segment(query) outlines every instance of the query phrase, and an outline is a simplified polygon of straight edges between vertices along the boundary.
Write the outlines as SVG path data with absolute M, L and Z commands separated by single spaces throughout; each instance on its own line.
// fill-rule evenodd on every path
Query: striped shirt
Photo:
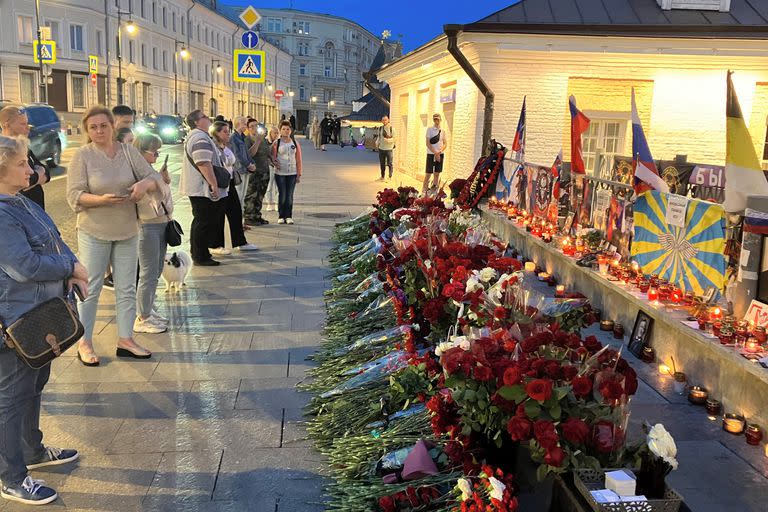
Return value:
M 202 130 L 195 128 L 187 136 L 184 147 L 185 153 L 190 156 L 196 165 L 207 163 L 218 166 L 223 166 L 220 158 L 220 154 L 210 136 Z M 201 174 L 190 162 L 188 157 L 184 154 L 182 170 L 179 186 L 180 195 L 195 197 L 205 197 L 211 199 L 210 187 Z M 219 198 L 227 197 L 228 189 L 219 187 Z

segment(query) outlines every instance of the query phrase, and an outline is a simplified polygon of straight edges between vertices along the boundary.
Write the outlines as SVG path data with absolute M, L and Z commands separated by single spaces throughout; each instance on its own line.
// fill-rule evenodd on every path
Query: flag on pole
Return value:
M 723 207 L 727 213 L 732 213 L 745 211 L 748 195 L 768 196 L 768 182 L 760 166 L 751 137 L 747 129 L 731 78 L 732 71 L 727 72 L 726 133 L 725 197 Z
M 556 201 L 560 199 L 560 167 L 562 163 L 562 148 L 556 157 L 556 158 L 551 168 L 551 171 L 553 178 L 552 198 Z
M 669 188 L 665 181 L 660 177 L 658 170 L 652 156 L 645 136 L 643 130 L 636 106 L 634 88 L 632 88 L 631 95 L 632 139 L 632 146 L 633 156 L 632 165 L 634 173 L 633 184 L 636 197 L 649 190 L 653 189 L 668 193 Z
M 582 146 L 581 135 L 589 128 L 590 121 L 576 106 L 576 102 L 575 98 L 572 94 L 569 99 L 569 105 L 571 116 L 571 172 L 575 174 L 585 174 L 585 168 L 582 155 Z
M 519 160 L 523 160 L 524 156 L 525 144 L 526 118 L 526 97 L 524 96 L 521 112 L 519 118 L 517 127 L 512 145 L 512 150 L 516 152 L 516 158 Z

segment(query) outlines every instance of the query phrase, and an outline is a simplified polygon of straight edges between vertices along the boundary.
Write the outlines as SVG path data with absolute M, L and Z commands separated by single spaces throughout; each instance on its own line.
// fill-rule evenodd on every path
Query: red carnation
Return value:
M 592 383 L 591 379 L 585 376 L 575 376 L 571 382 L 573 390 L 575 396 L 581 398 L 585 398 L 591 393 L 592 389 Z
M 637 375 L 634 369 L 628 367 L 623 373 L 625 379 L 624 384 L 625 393 L 629 396 L 635 394 L 638 388 L 638 384 Z
M 568 381 L 572 380 L 577 374 L 578 372 L 578 367 L 572 365 L 569 365 L 562 367 L 562 370 L 563 378 Z
M 565 452 L 559 447 L 555 446 L 547 451 L 544 458 L 544 462 L 549 465 L 555 467 L 561 467 L 565 459 Z
M 396 512 L 396 505 L 394 499 L 390 496 L 383 496 L 379 498 L 378 503 L 383 512 Z
M 589 434 L 589 427 L 581 418 L 571 417 L 560 425 L 564 438 L 568 441 L 574 444 L 580 445 L 585 443 Z
M 505 319 L 507 316 L 507 310 L 503 306 L 499 306 L 494 309 L 493 315 L 495 319 L 501 320 Z
M 551 380 L 545 379 L 537 379 L 528 383 L 525 388 L 526 393 L 533 399 L 542 402 L 548 400 L 552 394 L 553 384 Z
M 520 383 L 522 377 L 522 373 L 518 367 L 509 367 L 504 371 L 503 378 L 503 384 L 506 386 L 512 386 Z
M 507 430 L 510 436 L 513 441 L 522 441 L 527 440 L 530 436 L 532 425 L 531 421 L 524 417 L 518 416 L 514 416 L 509 421 L 507 425 Z

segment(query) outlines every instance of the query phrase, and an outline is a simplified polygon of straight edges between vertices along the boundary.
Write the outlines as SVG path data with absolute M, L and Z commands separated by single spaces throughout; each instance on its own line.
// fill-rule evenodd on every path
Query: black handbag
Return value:
M 166 225 L 165 232 L 165 236 L 167 244 L 172 247 L 176 247 L 182 244 L 182 239 L 183 231 L 180 225 L 177 221 L 172 219 Z
M 430 144 L 434 145 L 438 143 L 440 140 L 441 130 L 439 130 L 438 133 L 429 139 Z
M 211 162 L 211 163 L 218 188 L 228 189 L 232 177 L 229 172 L 225 167 L 215 165 Z M 198 165 L 194 161 L 186 150 L 185 147 L 185 153 L 188 160 L 193 167 L 203 176 L 203 174 L 200 170 Z
M 36 306 L 24 314 L 10 326 L 2 329 L 6 345 L 15 351 L 18 356 L 29 366 L 34 369 L 40 369 L 59 356 L 77 342 L 84 335 L 84 328 L 78 317 L 74 304 L 73 298 L 54 297 Z

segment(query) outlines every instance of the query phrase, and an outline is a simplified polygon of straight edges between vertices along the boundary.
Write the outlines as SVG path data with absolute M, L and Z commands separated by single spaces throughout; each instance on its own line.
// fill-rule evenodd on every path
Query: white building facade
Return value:
M 233 81 L 233 50 L 239 47 L 243 28 L 231 10 L 216 6 L 216 1 L 163 0 L 40 0 L 40 26 L 49 27 L 51 38 L 57 42 L 57 63 L 45 67 L 43 74 L 49 76 L 47 89 L 48 101 L 67 122 L 75 123 L 81 113 L 94 104 L 116 105 L 120 102 L 130 105 L 139 113 L 184 114 L 198 107 L 213 115 L 250 115 L 269 122 L 277 121 L 279 116 L 273 90 L 289 87 L 292 56 L 264 42 L 259 45 L 267 54 L 265 84 L 246 84 Z M 44 101 L 39 68 L 33 61 L 33 41 L 37 36 L 38 26 L 34 0 L 4 0 L 0 5 L 0 99 L 21 104 Z M 92 85 L 89 73 L 89 55 L 98 56 L 98 76 L 96 85 Z
M 256 8 L 262 17 L 259 26 L 261 36 L 273 45 L 293 55 L 290 89 L 286 94 L 293 93 L 293 104 L 297 119 L 297 127 L 300 131 L 309 122 L 311 117 L 328 112 L 342 116 L 352 112 L 352 101 L 364 95 L 363 72 L 368 71 L 381 43 L 379 38 L 358 24 L 344 18 L 290 9 Z

